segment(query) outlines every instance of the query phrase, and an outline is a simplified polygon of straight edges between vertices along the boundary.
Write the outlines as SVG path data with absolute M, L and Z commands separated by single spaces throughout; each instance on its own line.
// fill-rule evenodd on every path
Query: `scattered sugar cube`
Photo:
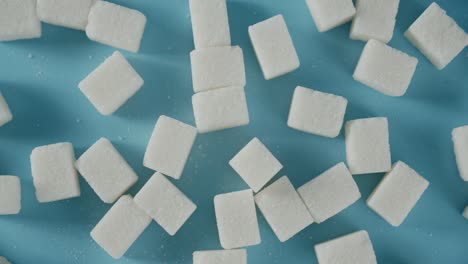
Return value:
M 464 30 L 449 16 L 446 13 L 439 5 L 433 2 L 422 14 L 408 29 L 404 34 L 413 45 L 422 53 L 440 70 L 449 64 L 468 44 L 468 37 Z
M 401 96 L 405 94 L 410 84 L 418 63 L 417 59 L 376 40 L 369 40 L 365 46 L 362 53 L 355 70 L 353 77 L 356 80 L 388 96 Z
M 371 241 L 367 232 L 365 231 L 359 231 L 347 235 L 336 238 L 320 244 L 315 245 L 315 250 L 319 264 L 377 264 L 377 261 Z
M 189 2 L 195 48 L 197 49 L 209 47 L 222 46 L 230 46 L 231 42 L 230 33 L 226 0 L 190 0 Z
M 160 172 L 168 176 L 178 179 L 180 178 L 197 135 L 197 130 L 196 128 L 166 116 L 161 115 L 156 123 L 145 153 L 143 162 L 144 166 Z
M 60 143 L 38 147 L 34 148 L 31 154 L 31 166 L 33 181 L 36 193 L 37 200 L 42 203 L 57 201 L 80 196 L 80 189 L 77 171 L 74 166 L 75 160 L 75 156 L 73 146 L 71 143 L 66 142 L 64 143 Z
M 285 21 L 282 15 L 278 15 L 271 18 L 248 27 L 249 35 L 255 52 L 265 79 L 269 80 L 296 70 L 300 65 L 299 59 Z
M 305 0 L 308 6 L 316 26 L 319 32 L 324 32 L 339 26 L 351 20 L 355 14 L 356 10 L 353 4 L 352 0 Z
M 464 210 L 463 215 L 467 220 L 468 218 L 468 206 L 466 206 Z
M 254 192 L 257 192 L 282 169 L 282 165 L 258 138 L 254 138 L 237 154 L 229 161 L 230 166 L 235 170 Z
M 41 24 L 36 14 L 36 0 L 0 0 L 0 41 L 9 41 L 22 39 L 41 38 Z
M 13 118 L 12 114 L 6 101 L 1 93 L 0 94 L 0 127 L 11 121 Z
M 40 20 L 43 22 L 79 30 L 85 30 L 86 26 L 88 22 L 88 15 L 92 6 L 95 4 L 96 0 L 37 0 L 37 14 Z
M 194 92 L 200 92 L 213 89 L 231 86 L 239 86 L 244 87 L 246 83 L 245 70 L 242 49 L 238 46 L 217 47 L 207 48 L 192 51 L 190 54 L 191 60 L 193 86 Z
M 403 162 L 399 161 L 393 165 L 392 170 L 387 173 L 369 197 L 367 201 L 368 206 L 393 226 L 399 226 L 404 220 L 420 198 L 428 186 L 429 182 Z
M 400 0 L 357 0 L 356 5 L 356 13 L 353 20 L 351 28 L 350 37 L 352 39 L 366 41 L 371 39 L 375 39 L 385 43 L 389 42 L 392 39 Z
M 147 227 L 151 222 L 151 217 L 146 214 L 143 210 L 138 207 L 130 195 L 124 195 L 114 204 L 94 228 L 91 232 L 91 237 L 111 256 L 115 259 L 121 258 L 130 247 Z
M 4 257 L 0 256 L 0 264 L 12 264 Z
M 236 249 L 234 250 L 220 250 L 198 251 L 193 252 L 193 264 L 247 264 L 247 253 L 245 249 Z
M 91 9 L 88 18 L 88 23 L 86 27 L 86 34 L 91 40 L 114 47 L 134 52 L 138 52 L 146 23 L 146 19 L 145 15 L 138 11 L 105 1 L 98 1 Z
M 135 183 L 138 179 L 137 175 L 108 139 L 104 138 L 101 138 L 80 156 L 74 165 L 103 202 L 108 203 L 112 203 L 115 201 Z
M 321 223 L 345 209 L 357 201 L 361 196 L 358 187 L 351 174 L 344 163 L 339 163 L 308 182 L 297 189 L 297 191 L 308 208 L 315 222 Z
M 464 181 L 468 181 L 468 126 L 464 126 L 453 129 L 452 134 L 452 139 L 454 146 L 454 150 L 457 164 L 460 176 Z
M 104 115 L 109 115 L 113 113 L 119 108 L 131 97 L 139 90 L 144 83 L 143 79 L 139 75 L 120 52 L 116 51 L 84 79 L 79 84 L 80 89 L 100 113 Z
M 314 221 L 307 208 L 286 175 L 279 179 L 262 190 L 262 191 L 255 195 L 255 201 L 258 207 L 276 235 L 281 242 L 285 242 L 286 241 L 314 222 Z
M 288 126 L 297 130 L 326 137 L 334 138 L 338 136 L 341 130 L 347 105 L 347 99 L 343 97 L 317 91 L 303 87 L 297 86 L 294 92 L 288 119 Z
M 21 190 L 20 181 L 19 177 L 15 176 L 0 176 L 0 215 L 5 215 L 18 214 L 21 209 Z
M 214 204 L 216 216 L 216 219 L 221 246 L 226 249 L 240 248 L 259 244 L 261 240 L 257 218 L 254 199 L 252 190 L 245 190 L 217 195 L 214 198 Z
M 244 87 L 227 87 L 219 89 L 198 93 L 192 96 L 192 100 L 196 125 L 199 133 L 204 133 L 231 128 L 249 124 L 249 116 L 245 94 Z
M 379 117 L 375 118 L 368 118 L 352 120 L 346 123 L 345 132 L 346 156 L 349 169 L 352 174 L 360 174 L 386 172 L 391 169 L 391 158 L 389 141 L 388 124 L 387 118 L 383 117 Z
M 155 173 L 147 182 L 137 194 L 134 199 L 136 204 L 155 220 L 164 230 L 172 236 L 176 233 L 193 213 L 197 207 L 194 203 L 165 177 L 160 173 Z

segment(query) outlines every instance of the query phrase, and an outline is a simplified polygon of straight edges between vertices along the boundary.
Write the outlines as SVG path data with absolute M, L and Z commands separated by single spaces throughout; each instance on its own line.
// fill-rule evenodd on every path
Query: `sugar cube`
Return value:
M 249 116 L 246 99 L 245 92 L 243 87 L 227 87 L 219 89 L 198 93 L 192 96 L 192 100 L 196 125 L 199 133 L 204 133 L 231 128 L 249 124 Z
M 178 179 L 180 178 L 184 169 L 187 160 L 197 135 L 197 130 L 196 128 L 161 114 L 157 121 L 146 149 L 143 162 L 144 166 L 160 172 L 168 176 Z
M 155 173 L 147 182 L 137 194 L 134 199 L 135 203 L 157 222 L 164 230 L 172 236 L 176 233 L 193 213 L 196 209 L 196 205 L 164 176 L 160 173 Z
M 377 261 L 371 241 L 367 232 L 365 231 L 359 231 L 343 236 L 315 245 L 315 250 L 319 264 L 377 264 Z
M 352 120 L 346 123 L 345 132 L 346 156 L 349 169 L 352 174 L 360 174 L 386 172 L 391 169 L 391 161 L 388 126 L 388 120 L 384 117 L 377 117 L 375 118 L 368 118 Z
M 33 149 L 30 157 L 32 174 L 37 200 L 42 203 L 56 201 L 80 196 L 80 189 L 77 171 L 74 166 L 75 160 L 75 156 L 73 146 L 71 143 L 66 142 L 64 143 L 60 143 L 37 147 Z
M 79 30 L 85 30 L 86 26 L 88 22 L 88 15 L 92 6 L 93 6 L 96 0 L 37 0 L 37 14 L 40 20 L 43 22 Z
M 285 21 L 282 15 L 278 15 L 248 27 L 248 30 L 251 41 L 265 79 L 269 80 L 296 70 L 300 65 L 299 59 Z
M 0 176 L 0 215 L 5 215 L 18 214 L 21 209 L 21 190 L 20 181 L 19 177 L 15 176 Z
M 245 190 L 217 195 L 214 198 L 214 204 L 216 216 L 216 219 L 221 246 L 226 249 L 240 248 L 259 244 L 261 241 L 258 224 L 253 193 L 252 190 Z
M 139 90 L 144 83 L 143 79 L 139 75 L 120 52 L 116 51 L 84 79 L 79 84 L 80 89 L 98 111 L 104 115 L 109 115 L 113 113 L 119 108 L 131 97 Z
M 308 208 L 315 222 L 320 223 L 337 214 L 351 205 L 361 197 L 358 187 L 351 174 L 344 163 L 339 163 L 308 182 L 297 189 L 297 191 Z
M 11 121 L 13 117 L 8 105 L 2 94 L 0 92 L 0 127 Z
M 193 86 L 194 92 L 200 92 L 223 87 L 234 86 L 239 86 L 244 87 L 246 83 L 245 70 L 242 49 L 238 46 L 231 47 L 227 46 L 225 47 L 214 47 L 195 50 L 190 53 L 191 61 Z
M 307 208 L 286 175 L 279 179 L 262 190 L 262 191 L 255 195 L 255 201 L 258 207 L 269 224 L 273 231 L 281 242 L 285 242 L 286 241 L 314 222 L 314 221 Z
M 236 249 L 234 250 L 218 250 L 198 251 L 193 252 L 193 264 L 247 264 L 247 253 L 245 249 Z
M 0 0 L 0 41 L 9 41 L 23 39 L 39 38 L 41 35 L 41 24 L 36 14 L 36 0 Z
M 353 77 L 356 80 L 388 96 L 401 96 L 405 94 L 409 86 L 419 60 L 376 40 L 369 40 L 365 46 L 362 53 L 355 70 Z
M 288 119 L 288 126 L 297 130 L 326 137 L 334 138 L 338 136 L 342 126 L 347 104 L 347 99 L 343 97 L 331 94 L 321 92 L 303 87 L 297 86 L 294 92 Z
M 406 38 L 440 70 L 449 64 L 468 44 L 468 36 L 465 32 L 439 5 L 434 2 L 430 5 L 412 25 L 408 29 L 405 33 Z
M 391 171 L 387 173 L 369 197 L 367 201 L 368 206 L 393 226 L 399 226 L 404 220 L 420 198 L 430 183 L 402 161 L 399 161 L 394 164 Z
M 373 39 L 386 43 L 390 41 L 393 35 L 399 3 L 400 0 L 357 0 L 356 5 L 356 13 L 353 20 L 351 28 L 350 37 L 352 39 L 366 41 Z
M 134 52 L 138 52 L 146 23 L 146 18 L 144 14 L 136 10 L 125 7 L 105 1 L 98 1 L 91 9 L 88 18 L 88 23 L 86 27 L 86 34 L 91 40 L 114 47 Z
M 468 218 L 468 206 L 466 206 L 464 210 L 463 215 L 467 220 Z
M 94 228 L 91 232 L 91 237 L 111 256 L 115 259 L 120 259 L 151 222 L 151 217 L 146 214 L 143 210 L 138 207 L 130 195 L 124 195 L 114 204 Z
M 107 203 L 112 203 L 115 201 L 135 183 L 138 179 L 137 175 L 108 139 L 104 138 L 101 138 L 80 156 L 74 165 L 103 202 Z
M 218 46 L 230 46 L 231 42 L 230 33 L 226 0 L 191 0 L 189 1 L 194 43 L 196 49 Z
M 452 138 L 456 160 L 460 176 L 464 181 L 468 181 L 468 126 L 464 126 L 453 129 L 452 134 Z
M 312 16 L 316 26 L 319 32 L 324 32 L 341 25 L 351 20 L 355 14 L 356 10 L 353 4 L 352 0 L 306 0 L 309 10 Z
M 263 186 L 281 170 L 283 166 L 281 164 L 258 138 L 254 138 L 239 152 L 229 161 L 230 165 L 249 186 L 254 192 L 258 192 Z
M 0 264 L 12 264 L 4 257 L 0 256 Z

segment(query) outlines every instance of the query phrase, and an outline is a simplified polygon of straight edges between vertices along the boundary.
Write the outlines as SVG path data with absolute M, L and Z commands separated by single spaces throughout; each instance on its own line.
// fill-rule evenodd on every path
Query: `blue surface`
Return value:
M 380 263 L 400 264 L 413 263 L 468 263 L 468 222 L 459 214 L 468 202 L 468 185 L 459 177 L 454 158 L 451 139 L 451 129 L 468 123 L 468 53 L 466 49 L 442 71 L 437 70 L 401 35 L 432 1 L 428 0 L 401 0 L 394 38 L 389 44 L 419 58 L 419 64 L 412 83 L 404 98 L 387 97 L 354 81 L 351 75 L 365 43 L 348 39 L 349 23 L 326 33 L 318 33 L 304 1 L 264 0 L 231 0 L 228 5 L 233 45 L 239 45 L 243 48 L 247 75 L 247 93 L 251 122 L 249 126 L 202 135 L 198 137 L 182 178 L 174 183 L 198 204 L 198 209 L 183 228 L 171 238 L 156 223 L 152 224 L 120 261 L 113 260 L 91 240 L 89 232 L 110 207 L 102 202 L 81 178 L 82 197 L 59 202 L 39 204 L 35 198 L 30 170 L 29 155 L 35 146 L 65 141 L 73 142 L 78 156 L 101 136 L 109 138 L 137 172 L 141 179 L 129 192 L 134 195 L 153 172 L 142 166 L 143 153 L 157 117 L 164 114 L 194 125 L 191 102 L 192 91 L 189 53 L 193 48 L 191 26 L 187 0 L 145 0 L 116 2 L 142 11 L 149 17 L 140 52 L 136 54 L 124 52 L 145 81 L 144 87 L 112 117 L 100 116 L 77 88 L 78 83 L 115 49 L 89 41 L 83 32 L 44 25 L 42 39 L 0 43 L 0 89 L 8 101 L 14 115 L 14 121 L 0 129 L 0 174 L 19 175 L 22 181 L 23 208 L 18 216 L 0 216 L 0 253 L 17 264 L 46 263 L 191 263 L 192 251 L 220 248 L 216 226 L 212 199 L 215 194 L 245 189 L 246 185 L 228 165 L 228 160 L 254 136 L 259 137 L 274 153 L 285 166 L 280 175 L 288 175 L 295 186 L 299 186 L 333 165 L 346 159 L 343 133 L 334 140 L 303 133 L 287 128 L 286 122 L 294 86 L 300 85 L 345 96 L 349 101 L 346 120 L 384 115 L 389 118 L 392 161 L 403 160 L 429 180 L 431 185 L 404 223 L 398 228 L 392 227 L 368 208 L 364 202 L 383 174 L 355 176 L 364 199 L 321 225 L 314 224 L 287 242 L 280 243 L 259 213 L 262 244 L 248 248 L 249 263 L 317 263 L 313 245 L 360 229 L 368 230 Z M 279 13 L 284 15 L 301 61 L 301 67 L 291 74 L 269 81 L 264 81 L 248 38 L 247 27 Z M 446 0 L 438 2 L 464 29 L 468 31 L 468 0 Z

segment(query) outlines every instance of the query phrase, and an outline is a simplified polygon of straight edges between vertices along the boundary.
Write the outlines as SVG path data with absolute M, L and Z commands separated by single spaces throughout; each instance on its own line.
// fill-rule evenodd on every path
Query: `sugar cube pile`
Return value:
M 324 32 L 334 28 L 343 24 L 351 20 L 355 14 L 356 10 L 353 4 L 353 0 L 306 0 L 307 5 L 312 16 L 316 26 L 319 32 Z
M 137 194 L 134 199 L 135 203 L 157 222 L 164 230 L 172 236 L 176 233 L 192 214 L 196 209 L 196 205 L 187 197 L 163 175 L 159 173 L 155 173 L 147 182 Z
M 4 175 L 0 175 L 0 215 L 10 215 L 19 213 L 21 209 L 21 190 L 20 181 L 19 177 L 15 176 Z
M 319 223 L 323 222 L 351 205 L 361 197 L 358 187 L 351 174 L 344 163 L 339 163 L 303 185 L 297 189 L 297 191 L 308 208 L 315 222 Z
M 75 163 L 75 165 L 79 172 L 103 202 L 108 203 L 113 203 L 137 181 L 138 177 L 130 166 L 115 148 L 109 140 L 105 138 L 101 138 L 84 152 Z
M 60 143 L 37 147 L 33 149 L 30 157 L 32 174 L 37 200 L 42 203 L 56 201 L 80 196 L 80 190 L 77 172 L 74 165 L 75 163 L 75 156 L 73 146 L 71 143 L 65 142 L 64 143 Z
M 23 39 L 29 39 L 41 37 L 42 30 L 40 21 L 36 14 L 36 0 L 0 0 L 0 41 L 9 41 Z
M 85 30 L 88 22 L 88 16 L 92 6 L 94 5 L 97 0 L 37 0 L 37 15 L 42 22 L 49 23 L 55 25 L 66 27 L 79 30 Z
M 283 166 L 281 164 L 258 138 L 254 138 L 238 153 L 229 161 L 230 165 L 249 186 L 254 192 L 260 191 L 262 187 L 280 171 Z
M 369 197 L 367 201 L 368 206 L 393 226 L 399 226 L 405 219 L 429 185 L 429 182 L 421 176 L 415 171 L 403 162 L 399 161 L 392 166 L 391 171 L 387 173 Z
M 375 255 L 372 243 L 367 232 L 365 231 L 360 231 L 339 237 L 323 243 L 315 245 L 315 250 L 319 264 L 377 264 L 377 259 Z
M 457 163 L 459 173 L 461 177 L 464 181 L 468 181 L 468 126 L 464 126 L 453 129 L 452 134 L 452 138 L 456 160 L 456 165 Z
M 247 253 L 245 249 L 235 249 L 233 250 L 218 250 L 198 251 L 193 252 L 193 264 L 247 264 Z
M 4 257 L 0 256 L 0 264 L 12 264 Z
M 342 126 L 348 100 L 343 97 L 331 94 L 321 92 L 303 87 L 297 86 L 294 92 L 288 119 L 288 126 L 297 130 L 326 137 L 334 138 L 338 136 Z
M 314 221 L 306 206 L 294 188 L 287 176 L 283 176 L 276 181 L 265 188 L 262 191 L 255 195 L 255 202 L 275 234 L 281 242 L 285 242 L 293 236 L 314 222 Z
M 145 152 L 143 163 L 144 166 L 152 169 L 179 180 L 181 176 L 187 160 L 197 135 L 197 129 L 191 126 L 169 117 L 163 115 L 158 118 Z
M 11 121 L 13 118 L 13 116 L 9 107 L 5 99 L 1 93 L 0 94 L 0 127 Z

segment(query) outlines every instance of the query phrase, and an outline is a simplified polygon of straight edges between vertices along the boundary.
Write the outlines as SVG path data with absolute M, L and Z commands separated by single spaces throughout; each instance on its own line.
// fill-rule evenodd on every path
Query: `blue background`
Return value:
M 100 201 L 84 180 L 80 178 L 82 194 L 80 198 L 51 203 L 41 204 L 35 199 L 28 155 L 34 147 L 68 140 L 74 144 L 77 157 L 100 137 L 108 137 L 137 172 L 141 179 L 129 192 L 135 194 L 153 172 L 142 166 L 143 154 L 157 117 L 164 114 L 194 125 L 191 102 L 192 91 L 189 52 L 194 48 L 187 0 L 143 0 L 133 1 L 115 1 L 146 13 L 148 21 L 139 54 L 123 52 L 145 81 L 144 87 L 117 112 L 110 117 L 100 116 L 76 86 L 82 79 L 115 50 L 88 40 L 85 33 L 44 24 L 42 39 L 0 43 L 0 88 L 14 113 L 14 121 L 0 128 L 0 174 L 19 175 L 22 182 L 22 212 L 14 216 L 0 216 L 0 253 L 16 263 L 191 263 L 192 252 L 198 249 L 220 249 L 212 200 L 214 195 L 248 188 L 228 165 L 228 160 L 253 137 L 259 137 L 272 151 L 285 167 L 278 176 L 288 175 L 295 186 L 299 186 L 335 164 L 345 160 L 344 132 L 336 139 L 329 139 L 292 130 L 286 124 L 293 89 L 299 85 L 345 96 L 349 101 L 346 120 L 384 115 L 389 119 L 392 159 L 406 162 L 432 183 L 404 223 L 398 228 L 392 227 L 368 208 L 364 202 L 383 174 L 355 176 L 363 198 L 340 214 L 319 225 L 315 224 L 285 243 L 280 243 L 259 212 L 262 244 L 248 248 L 249 263 L 317 263 L 313 245 L 363 228 L 370 233 L 379 263 L 403 264 L 410 263 L 468 263 L 468 221 L 461 216 L 461 211 L 468 202 L 468 184 L 461 180 L 456 167 L 451 139 L 451 129 L 468 123 L 468 53 L 466 49 L 442 71 L 437 70 L 402 34 L 429 4 L 431 0 L 401 0 L 395 31 L 390 45 L 418 58 L 419 62 L 413 81 L 407 93 L 401 98 L 387 97 L 353 80 L 352 73 L 365 43 L 348 39 L 350 23 L 325 33 L 318 33 L 304 1 L 264 0 L 229 0 L 228 7 L 233 45 L 240 45 L 244 51 L 247 79 L 246 89 L 251 121 L 249 126 L 200 135 L 197 139 L 182 178 L 174 183 L 198 205 L 198 209 L 173 238 L 153 222 L 122 259 L 114 261 L 90 239 L 89 232 L 111 206 Z M 301 67 L 292 73 L 270 81 L 264 81 L 248 38 L 247 27 L 277 14 L 284 15 L 301 61 Z M 438 2 L 464 29 L 468 30 L 468 0 L 446 0 Z

